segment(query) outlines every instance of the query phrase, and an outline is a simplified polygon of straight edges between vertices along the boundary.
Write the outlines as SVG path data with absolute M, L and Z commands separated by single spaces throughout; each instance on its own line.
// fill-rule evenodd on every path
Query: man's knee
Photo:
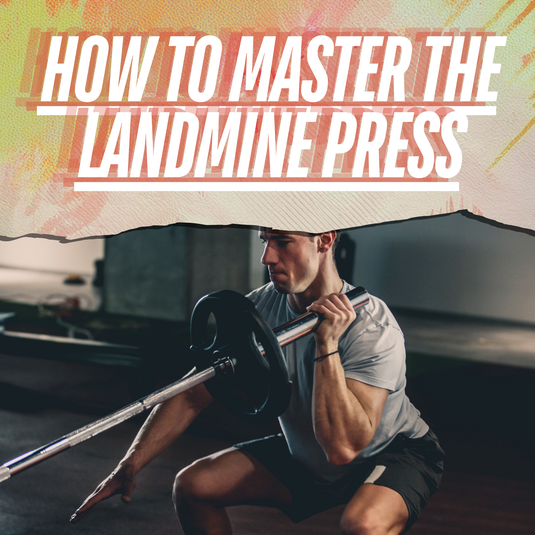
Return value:
M 173 500 L 176 506 L 182 503 L 190 501 L 201 501 L 208 500 L 211 495 L 211 487 L 213 483 L 210 477 L 209 470 L 207 466 L 208 463 L 204 458 L 193 463 L 182 470 L 176 476 L 173 488 Z
M 340 529 L 341 535 L 385 535 L 390 534 L 389 528 L 377 512 L 372 509 L 368 509 L 360 512 L 347 512 L 346 510 L 342 516 Z

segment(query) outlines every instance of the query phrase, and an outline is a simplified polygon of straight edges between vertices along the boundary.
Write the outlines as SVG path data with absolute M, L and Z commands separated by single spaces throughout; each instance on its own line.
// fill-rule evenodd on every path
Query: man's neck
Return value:
M 290 306 L 295 312 L 302 313 L 306 312 L 306 308 L 315 301 L 324 295 L 328 295 L 332 293 L 341 293 L 343 286 L 343 281 L 339 276 L 335 267 L 334 269 L 330 270 L 328 275 L 317 279 L 302 293 L 290 294 L 287 295 L 287 299 Z

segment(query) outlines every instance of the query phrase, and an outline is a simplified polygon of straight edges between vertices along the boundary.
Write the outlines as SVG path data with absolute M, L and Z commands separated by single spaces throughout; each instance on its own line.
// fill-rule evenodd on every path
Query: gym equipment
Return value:
M 191 320 L 191 349 L 197 365 L 184 378 L 140 399 L 113 413 L 78 429 L 50 443 L 7 462 L 0 466 L 0 483 L 14 475 L 133 417 L 184 391 L 205 382 L 209 392 L 233 413 L 248 421 L 263 422 L 276 417 L 283 413 L 290 401 L 291 385 L 281 348 L 299 339 L 313 331 L 321 321 L 321 316 L 311 311 L 277 328 L 272 331 L 250 300 L 236 292 L 224 290 L 204 296 L 195 306 Z M 354 309 L 360 308 L 369 302 L 369 296 L 365 288 L 359 287 L 346 293 Z M 212 315 L 215 321 L 216 333 L 212 341 L 209 335 L 209 320 Z
M 273 331 L 249 299 L 233 291 L 224 290 L 204 296 L 195 306 L 191 320 L 191 346 L 198 369 L 207 369 L 217 362 L 224 364 L 223 376 L 231 373 L 232 381 L 209 381 L 205 385 L 209 392 L 233 413 L 245 420 L 260 423 L 274 418 L 283 413 L 288 405 L 291 393 L 291 388 L 286 365 L 279 343 Z M 209 316 L 214 315 L 217 330 L 213 341 L 208 344 Z

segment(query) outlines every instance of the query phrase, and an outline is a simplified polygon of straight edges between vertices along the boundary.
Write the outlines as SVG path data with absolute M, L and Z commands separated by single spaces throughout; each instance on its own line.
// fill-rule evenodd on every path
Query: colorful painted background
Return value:
M 492 220 L 522 228 L 535 229 L 535 0 L 506 0 L 484 2 L 467 0 L 299 1 L 185 1 L 157 0 L 150 3 L 130 0 L 0 0 L 0 236 L 10 237 L 37 234 L 75 238 L 115 234 L 131 228 L 177 223 L 262 225 L 315 232 L 333 228 L 347 228 L 376 223 L 466 210 Z M 94 32 L 123 31 L 141 32 L 157 28 L 190 28 L 217 35 L 227 29 L 259 31 L 328 28 L 378 28 L 401 33 L 406 28 L 458 29 L 463 30 L 480 29 L 508 37 L 507 46 L 497 52 L 497 61 L 502 64 L 501 73 L 493 77 L 491 89 L 498 92 L 497 115 L 493 117 L 470 117 L 468 133 L 459 139 L 463 153 L 463 168 L 456 178 L 460 183 L 459 193 L 402 192 L 336 193 L 199 192 L 185 193 L 87 193 L 75 192 L 55 175 L 61 153 L 64 117 L 42 117 L 23 106 L 28 76 L 24 68 L 32 29 L 65 31 L 73 28 Z

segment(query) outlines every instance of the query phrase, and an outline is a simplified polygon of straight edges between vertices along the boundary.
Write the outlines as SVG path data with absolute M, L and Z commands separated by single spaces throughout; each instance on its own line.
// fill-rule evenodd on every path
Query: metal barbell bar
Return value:
M 185 376 L 181 379 L 134 402 L 113 413 L 80 428 L 56 440 L 9 461 L 0 466 L 0 482 L 7 480 L 12 476 L 26 469 L 99 434 L 106 430 L 150 409 L 166 400 L 209 380 L 219 375 L 233 374 L 234 368 L 238 363 L 235 358 L 223 356 L 215 361 L 212 366 L 194 374 L 195 367 Z M 314 312 L 308 312 L 291 321 L 276 328 L 273 331 L 280 346 L 283 347 L 294 342 L 312 332 L 321 321 L 319 315 Z M 352 290 L 346 294 L 354 309 L 360 308 L 369 302 L 369 296 L 365 288 L 359 287 Z M 260 342 L 256 342 L 259 353 L 263 353 L 263 348 Z

